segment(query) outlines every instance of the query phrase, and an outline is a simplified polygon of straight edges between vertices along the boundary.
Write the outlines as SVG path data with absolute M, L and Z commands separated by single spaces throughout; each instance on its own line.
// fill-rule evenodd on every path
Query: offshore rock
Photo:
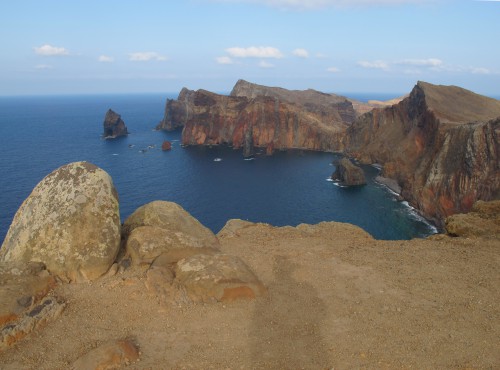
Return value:
M 124 136 L 128 135 L 128 131 L 126 126 L 120 115 L 113 111 L 114 110 L 109 109 L 106 114 L 103 125 L 104 129 L 103 136 L 107 139 L 115 138 L 120 136 Z
M 323 98 L 318 103 L 314 103 L 312 98 L 301 104 L 297 103 L 302 92 L 289 92 L 288 101 L 285 95 L 271 94 L 266 95 L 260 94 L 245 96 L 236 96 L 245 92 L 236 89 L 231 96 L 220 95 L 204 90 L 191 91 L 183 88 L 177 100 L 167 102 L 164 120 L 156 128 L 168 130 L 183 126 L 182 145 L 211 145 L 228 144 L 237 149 L 244 148 L 247 155 L 251 155 L 253 147 L 265 148 L 268 154 L 275 149 L 285 149 L 292 148 L 322 151 L 339 151 L 343 149 L 342 139 L 349 124 L 353 121 L 354 113 L 351 103 L 344 99 L 339 100 L 327 94 L 307 92 L 313 96 Z M 327 102 L 338 101 L 329 106 L 323 105 L 323 100 Z
M 170 141 L 164 141 L 162 144 L 162 148 L 161 146 L 162 151 L 167 151 L 171 150 L 172 146 L 172 145 Z
M 402 186 L 402 196 L 408 200 L 426 216 L 442 226 L 446 217 L 456 213 L 468 212 L 476 200 L 491 200 L 499 197 L 500 178 L 499 173 L 500 149 L 499 144 L 500 116 L 500 101 L 479 95 L 455 86 L 438 86 L 419 81 L 409 96 L 397 104 L 387 108 L 374 110 L 362 116 L 348 128 L 345 143 L 347 153 L 365 163 L 383 163 L 383 176 L 396 180 Z
M 130 236 L 133 230 L 142 226 L 147 226 L 159 228 L 168 231 L 160 237 L 163 238 L 168 237 L 169 243 L 178 242 L 182 245 L 197 248 L 205 247 L 218 249 L 219 243 L 213 232 L 204 226 L 179 205 L 175 203 L 166 201 L 154 201 L 140 207 L 129 216 L 124 223 L 122 229 L 122 235 L 125 240 Z M 154 250 L 158 247 L 150 247 Z
M 332 180 L 337 182 L 343 186 L 350 186 L 365 185 L 366 181 L 363 170 L 359 167 L 355 165 L 347 158 L 342 158 L 336 165 L 336 171 L 331 175 Z
M 110 176 L 103 170 L 88 162 L 75 162 L 61 167 L 44 178 L 35 188 L 16 213 L 0 251 L 0 261 L 19 263 L 42 262 L 50 273 L 63 279 L 72 281 L 93 280 L 105 273 L 113 263 L 119 249 L 120 241 L 120 221 L 118 196 Z

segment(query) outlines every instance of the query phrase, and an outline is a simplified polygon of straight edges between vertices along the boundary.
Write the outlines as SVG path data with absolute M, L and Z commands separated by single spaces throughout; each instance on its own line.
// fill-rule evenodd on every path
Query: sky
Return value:
M 135 93 L 177 93 L 183 87 L 228 93 L 240 78 L 256 83 L 293 89 L 312 89 L 337 93 L 408 93 L 419 79 L 435 84 L 456 85 L 489 96 L 500 97 L 500 1 L 454 0 L 174 0 L 1 0 L 0 5 L 0 95 Z

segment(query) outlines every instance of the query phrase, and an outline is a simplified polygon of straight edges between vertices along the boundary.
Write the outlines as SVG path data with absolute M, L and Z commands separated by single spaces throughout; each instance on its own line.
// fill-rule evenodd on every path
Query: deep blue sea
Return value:
M 0 242 L 4 238 L 15 212 L 37 183 L 53 170 L 69 162 L 86 160 L 93 163 L 107 171 L 112 177 L 119 194 L 122 221 L 138 207 L 154 200 L 165 200 L 177 202 L 214 232 L 218 232 L 230 218 L 237 218 L 280 226 L 325 221 L 349 222 L 358 225 L 378 239 L 404 239 L 427 236 L 436 230 L 403 202 L 397 202 L 389 191 L 373 181 L 378 169 L 364 166 L 369 184 L 359 188 L 340 188 L 327 180 L 334 170 L 332 164 L 335 154 L 297 151 L 279 152 L 272 156 L 258 155 L 251 161 L 243 160 L 241 152 L 228 148 L 180 147 L 180 132 L 167 133 L 152 130 L 162 118 L 166 98 L 177 94 L 145 94 L 136 95 L 0 97 L 0 172 L 1 176 L 0 201 Z M 102 140 L 104 114 L 110 108 L 121 114 L 130 132 L 128 137 L 112 140 Z M 173 141 L 173 149 L 163 153 L 160 148 L 164 140 Z

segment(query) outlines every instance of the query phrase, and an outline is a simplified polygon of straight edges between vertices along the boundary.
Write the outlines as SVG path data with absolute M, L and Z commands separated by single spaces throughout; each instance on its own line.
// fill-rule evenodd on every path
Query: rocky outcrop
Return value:
M 452 86 L 440 86 L 419 82 L 408 97 L 392 107 L 374 110 L 360 117 L 347 131 L 345 143 L 347 153 L 365 163 L 383 163 L 383 176 L 396 180 L 402 189 L 402 195 L 427 216 L 442 225 L 445 218 L 451 214 L 469 211 L 476 200 L 490 200 L 499 196 L 500 179 L 499 172 L 500 149 L 499 145 L 500 119 L 494 119 L 500 116 L 500 101 L 478 95 L 466 90 Z
M 359 167 L 353 164 L 348 158 L 343 158 L 335 164 L 337 170 L 332 174 L 331 179 L 336 182 L 343 186 L 352 186 L 365 185 L 366 181 L 363 170 Z
M 335 123 L 324 123 L 328 121 L 316 114 L 306 111 L 299 106 L 281 101 L 273 97 L 260 96 L 254 99 L 243 97 L 225 96 L 216 94 L 203 90 L 181 94 L 185 100 L 172 103 L 172 107 L 181 106 L 181 112 L 172 112 L 171 117 L 177 116 L 184 119 L 181 123 L 184 127 L 182 137 L 182 145 L 211 145 L 228 144 L 237 149 L 245 147 L 245 143 L 253 143 L 254 147 L 283 149 L 296 148 L 323 151 L 338 151 L 342 149 L 342 141 L 347 125 L 341 122 Z M 173 125 L 173 121 L 170 123 L 163 127 L 167 128 Z
M 170 141 L 164 141 L 162 144 L 162 148 L 161 146 L 162 151 L 168 151 L 172 149 L 172 145 Z
M 166 230 L 169 234 L 161 234 L 162 243 L 172 244 L 176 244 L 179 248 L 183 246 L 191 248 L 200 248 L 204 247 L 217 249 L 219 245 L 218 240 L 211 230 L 207 228 L 176 203 L 165 201 L 154 201 L 140 207 L 129 216 L 125 221 L 122 228 L 122 237 L 126 240 L 136 228 L 146 226 Z
M 16 213 L 0 251 L 0 261 L 16 263 L 42 262 L 52 274 L 71 281 L 90 280 L 96 279 L 107 271 L 114 261 L 119 249 L 120 241 L 120 219 L 117 193 L 110 176 L 103 170 L 88 162 L 76 162 L 61 167 L 44 178 L 35 188 Z
M 175 270 L 176 281 L 184 287 L 190 299 L 197 302 L 231 301 L 243 298 L 252 299 L 265 294 L 266 289 L 244 262 L 239 258 L 225 254 L 220 253 L 213 255 L 204 255 L 200 254 L 182 260 L 177 263 Z
M 471 211 L 465 214 L 462 213 L 453 215 L 446 219 L 445 226 L 448 235 L 471 238 L 482 237 L 500 239 L 500 200 L 487 202 L 479 201 L 474 204 Z
M 126 126 L 120 115 L 113 111 L 114 110 L 109 109 L 106 114 L 103 124 L 104 130 L 103 134 L 104 138 L 109 139 L 128 135 L 128 131 Z

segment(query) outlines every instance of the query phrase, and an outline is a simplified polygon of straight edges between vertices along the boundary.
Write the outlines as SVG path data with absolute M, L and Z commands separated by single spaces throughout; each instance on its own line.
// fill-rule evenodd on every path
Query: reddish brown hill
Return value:
M 383 163 L 385 176 L 396 179 L 402 187 L 402 195 L 420 209 L 426 216 L 431 217 L 440 223 L 447 216 L 455 213 L 468 211 L 476 200 L 490 200 L 499 196 L 500 178 L 500 150 L 498 138 L 500 125 L 500 106 L 500 101 L 475 94 L 469 91 L 453 86 L 438 86 L 419 81 L 408 98 L 389 108 L 376 109 L 362 116 L 348 129 L 345 141 L 347 152 L 366 163 Z
M 183 126 L 182 142 L 186 145 L 212 145 L 225 144 L 232 145 L 236 148 L 252 146 L 267 148 L 269 153 L 274 149 L 283 149 L 294 148 L 323 151 L 339 151 L 343 149 L 342 140 L 348 125 L 341 120 L 339 110 L 332 110 L 306 109 L 301 105 L 284 101 L 275 96 L 260 95 L 253 97 L 220 95 L 205 90 L 191 91 L 183 88 L 177 100 L 171 100 L 167 102 L 164 120 L 158 125 L 158 129 L 172 129 Z

